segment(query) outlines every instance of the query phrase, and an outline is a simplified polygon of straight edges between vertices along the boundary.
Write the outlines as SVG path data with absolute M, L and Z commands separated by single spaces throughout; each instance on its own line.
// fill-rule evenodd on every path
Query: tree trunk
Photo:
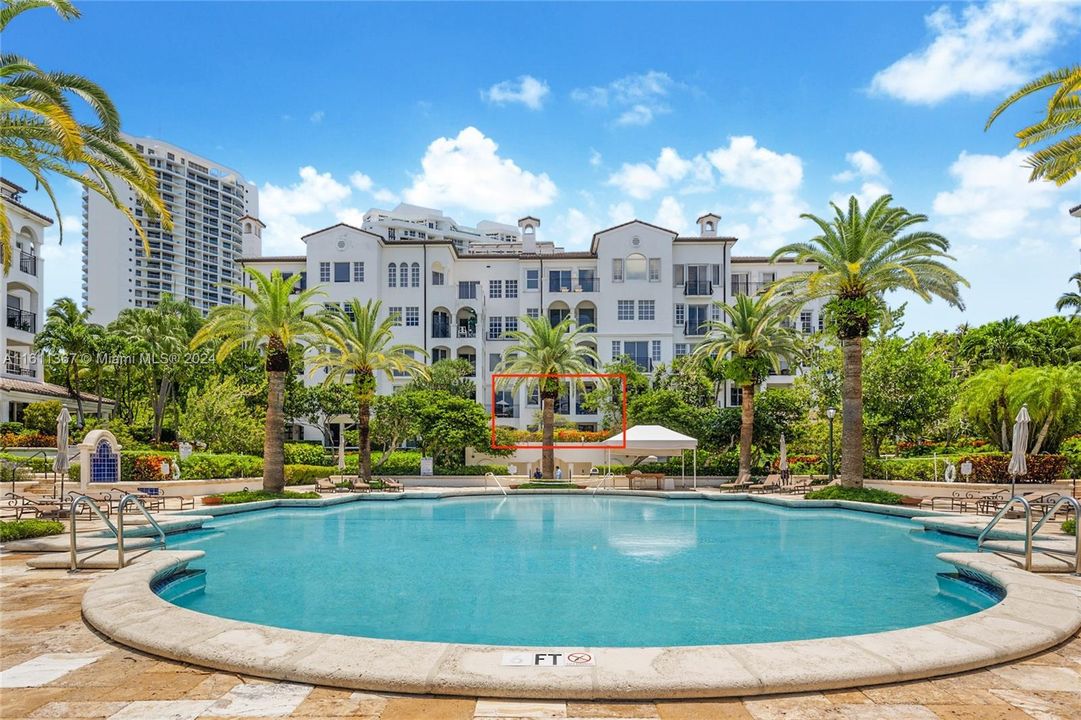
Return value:
M 1050 428 L 1055 418 L 1055 412 L 1049 412 L 1047 417 L 1041 427 L 1031 451 L 1030 454 L 1034 455 L 1038 455 L 1049 433 Z
M 755 384 L 747 384 L 742 386 L 741 421 L 739 452 L 739 468 L 737 482 L 750 482 L 751 474 L 751 459 L 753 436 L 753 426 L 754 416 L 753 401 L 755 390 Z
M 283 413 L 285 381 L 285 370 L 268 370 L 268 392 L 263 457 L 263 489 L 269 492 L 281 493 L 285 487 L 284 464 L 284 417 Z
M 542 393 L 542 474 L 545 479 L 553 479 L 555 471 L 554 456 L 554 407 L 556 396 L 548 393 Z
M 862 337 L 842 338 L 843 364 L 841 456 L 840 485 L 847 487 L 862 487 L 864 471 L 862 395 Z
M 368 393 L 362 392 L 358 394 L 358 435 L 359 457 L 359 473 L 363 481 L 367 482 L 371 481 L 371 449 L 370 445 L 371 435 L 370 415 L 371 405 L 371 397 Z
M 84 425 L 84 418 L 81 394 L 78 384 L 78 366 L 73 361 L 68 363 L 68 386 L 69 392 L 76 401 L 77 415 L 77 427 L 82 428 Z
M 170 379 L 166 376 L 163 376 L 160 382 L 157 396 L 153 404 L 153 436 L 155 442 L 160 442 L 165 409 L 168 399 L 171 383 Z

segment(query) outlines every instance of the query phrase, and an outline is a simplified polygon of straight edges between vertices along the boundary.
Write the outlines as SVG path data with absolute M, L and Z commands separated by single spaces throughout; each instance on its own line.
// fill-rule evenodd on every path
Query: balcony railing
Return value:
M 691 337 L 706 336 L 708 328 L 705 323 L 686 322 L 684 325 L 684 335 Z
M 567 293 L 596 292 L 600 292 L 600 283 L 599 278 L 581 280 L 567 284 L 557 283 L 550 283 L 549 288 L 549 292 L 554 293 Z
M 451 336 L 449 323 L 437 323 L 432 325 L 432 338 L 450 338 Z
M 459 325 L 457 328 L 456 337 L 461 338 L 476 338 L 476 328 L 472 327 Z
M 5 364 L 5 372 L 9 374 L 22 375 L 32 377 L 36 376 L 35 368 L 32 366 L 24 365 L 20 362 L 15 361 L 8 359 Z
M 713 285 L 711 282 L 699 281 L 685 282 L 684 289 L 684 296 L 712 296 L 713 292 Z
M 6 323 L 8 327 L 32 333 L 36 333 L 36 314 L 32 312 L 7 307 Z
M 38 271 L 38 258 L 34 255 L 24 251 L 20 252 L 19 265 L 20 271 L 37 277 Z
M 766 289 L 773 283 L 769 282 L 761 282 L 743 281 L 736 281 L 731 284 L 731 294 L 734 296 L 741 295 L 754 296 Z

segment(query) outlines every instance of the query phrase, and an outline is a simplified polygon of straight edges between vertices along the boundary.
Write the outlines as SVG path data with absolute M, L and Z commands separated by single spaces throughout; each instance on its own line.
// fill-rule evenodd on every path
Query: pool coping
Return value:
M 587 651 L 597 664 L 586 667 L 512 667 L 502 665 L 505 652 L 537 653 L 538 648 L 390 640 L 290 630 L 207 615 L 173 605 L 156 595 L 151 587 L 204 555 L 201 551 L 158 551 L 123 569 L 97 579 L 83 596 L 82 613 L 89 624 L 116 642 L 166 658 L 220 670 L 273 679 L 372 691 L 516 698 L 597 699 L 647 699 L 740 696 L 811 691 L 898 682 L 960 672 L 1019 659 L 1063 643 L 1081 628 L 1081 593 L 1070 586 L 1017 569 L 1001 557 L 975 553 L 942 553 L 938 557 L 969 575 L 1002 587 L 1006 597 L 991 608 L 957 619 L 900 630 L 862 635 L 771 643 L 670 647 L 604 647 L 542 648 L 547 652 Z

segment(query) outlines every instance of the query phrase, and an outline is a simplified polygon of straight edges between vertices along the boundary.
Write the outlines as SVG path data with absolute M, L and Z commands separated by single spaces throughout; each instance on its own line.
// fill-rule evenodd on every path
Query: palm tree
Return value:
M 84 370 L 91 367 L 102 330 L 101 326 L 89 322 L 91 309 L 80 310 L 74 300 L 64 297 L 56 300 L 46 312 L 46 320 L 35 339 L 35 346 L 38 351 L 56 356 L 63 366 L 64 383 L 70 395 L 76 402 L 78 427 L 84 426 L 84 416 L 80 386 L 80 376 Z
M 792 362 L 799 352 L 800 340 L 796 332 L 784 324 L 790 316 L 768 293 L 754 297 L 741 294 L 737 296 L 734 304 L 714 303 L 724 317 L 730 317 L 731 321 L 713 320 L 707 321 L 707 337 L 695 350 L 695 359 L 715 366 L 723 361 L 726 376 L 738 384 L 742 389 L 739 467 L 738 482 L 746 482 L 750 479 L 754 415 L 754 391 L 768 375 L 771 368 L 780 371 L 782 361 Z
M 1067 292 L 1060 296 L 1056 303 L 1056 311 L 1060 312 L 1068 308 L 1072 308 L 1074 316 L 1081 314 L 1081 272 L 1072 274 L 1070 281 L 1076 284 L 1078 292 Z
M 1026 360 L 1032 356 L 1034 352 L 1026 326 L 1017 315 L 1000 320 L 987 323 L 967 333 L 961 345 L 962 355 L 979 363 L 1018 363 Z
M 1048 88 L 1056 88 L 1048 100 L 1046 116 L 1038 122 L 1021 130 L 1016 133 L 1019 148 L 1027 148 L 1046 141 L 1054 141 L 1050 145 L 1033 153 L 1027 158 L 1026 163 L 1032 170 L 1029 181 L 1047 180 L 1061 186 L 1077 175 L 1081 167 L 1081 133 L 1066 134 L 1081 125 L 1081 64 L 1051 71 L 1021 87 L 995 108 L 984 127 L 986 131 L 1003 111 L 1021 99 Z
M 559 396 L 561 383 L 558 375 L 590 374 L 600 364 L 596 352 L 591 346 L 583 344 L 594 326 L 588 324 L 575 326 L 569 316 L 553 327 L 547 317 L 527 317 L 520 318 L 523 329 L 507 333 L 516 343 L 505 350 L 497 372 L 538 376 L 531 378 L 517 378 L 509 383 L 516 391 L 525 384 L 531 386 L 539 381 L 539 393 L 542 403 L 542 475 L 551 480 L 554 476 L 554 419 L 555 403 Z
M 843 355 L 841 484 L 859 488 L 863 481 L 862 346 L 874 320 L 882 316 L 885 306 L 883 295 L 889 291 L 907 289 L 929 303 L 935 295 L 954 306 L 963 307 L 958 286 L 969 284 L 947 264 L 949 243 L 945 237 L 929 231 L 909 229 L 928 220 L 925 215 L 911 213 L 903 207 L 891 207 L 892 196 L 887 194 L 877 199 L 863 213 L 855 196 L 850 197 L 847 213 L 833 203 L 834 217 L 831 221 L 809 214 L 800 215 L 818 225 L 821 233 L 808 241 L 784 245 L 770 259 L 789 258 L 818 265 L 816 270 L 787 277 L 774 284 L 774 291 L 799 303 L 818 298 L 830 298 L 826 308 L 841 341 Z
M 102 88 L 86 78 L 70 73 L 44 71 L 27 58 L 4 53 L 0 58 L 0 158 L 21 166 L 46 191 L 55 211 L 62 239 L 62 215 L 49 180 L 49 175 L 58 175 L 75 181 L 105 198 L 127 218 L 142 239 L 145 251 L 149 256 L 149 243 L 145 227 L 124 201 L 124 191 L 133 192 L 149 219 L 169 231 L 172 227 L 171 217 L 158 192 L 156 176 L 144 159 L 120 134 L 120 118 L 115 106 Z M 49 5 L 64 19 L 76 19 L 80 14 L 69 0 L 6 0 L 0 12 L 0 32 L 4 31 L 11 20 L 27 10 Z M 6 273 L 12 258 L 12 228 L 6 213 L 0 213 L 0 263 Z M 94 122 L 85 123 L 78 120 L 69 100 L 70 95 L 82 100 Z
M 371 480 L 371 408 L 375 396 L 377 375 L 381 373 L 389 377 L 396 375 L 427 376 L 428 372 L 423 362 L 417 359 L 427 357 L 426 352 L 417 346 L 406 344 L 393 344 L 395 327 L 400 323 L 396 313 L 380 320 L 381 302 L 370 300 L 362 305 L 359 300 L 353 300 L 346 311 L 332 313 L 326 321 L 326 339 L 329 346 L 311 360 L 312 371 L 321 368 L 328 368 L 327 382 L 345 382 L 351 373 L 358 406 L 359 472 L 364 481 Z
M 286 376 L 291 370 L 290 350 L 298 346 L 317 343 L 324 335 L 323 312 L 309 312 L 317 307 L 316 297 L 323 294 L 318 287 L 295 291 L 295 287 L 302 277 L 298 273 L 284 279 L 280 271 L 274 270 L 269 277 L 251 268 L 246 268 L 252 286 L 232 285 L 231 289 L 242 304 L 215 307 L 189 345 L 194 349 L 208 342 L 219 341 L 216 357 L 219 364 L 238 348 L 247 345 L 257 345 L 265 356 L 268 390 L 263 459 L 263 489 L 272 492 L 281 492 L 284 488 L 284 418 L 283 411 Z
M 955 411 L 983 428 L 990 437 L 995 439 L 1001 451 L 1008 451 L 1010 447 L 1010 426 L 1017 408 L 1011 405 L 1010 391 L 1015 371 L 1014 365 L 1000 364 L 979 372 L 969 378 L 961 385 L 955 406 Z
M 1026 404 L 1039 427 L 1030 452 L 1037 455 L 1048 442 L 1051 428 L 1061 421 L 1074 417 L 1081 406 L 1081 363 L 1056 366 L 1028 367 L 1017 370 L 1011 379 L 1011 394 L 1017 403 Z

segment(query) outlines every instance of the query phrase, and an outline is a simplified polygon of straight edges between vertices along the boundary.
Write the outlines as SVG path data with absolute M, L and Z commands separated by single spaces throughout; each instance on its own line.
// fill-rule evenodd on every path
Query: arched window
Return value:
M 397 268 L 395 263 L 390 263 L 388 266 L 388 279 L 387 281 L 388 287 L 397 287 Z
M 250 222 L 246 222 L 244 228 L 244 229 L 246 233 L 250 233 L 252 227 Z
M 625 268 L 626 280 L 642 280 L 646 279 L 648 262 L 646 257 L 638 252 L 630 255 L 626 259 Z
M 713 231 L 714 229 L 714 223 L 711 221 L 707 221 L 705 224 L 705 229 L 708 231 Z
M 408 263 L 402 262 L 399 266 L 399 286 L 403 288 L 408 287 L 408 274 L 409 276 Z
M 421 272 L 420 263 L 413 263 L 411 267 L 411 286 L 415 288 L 419 288 L 420 286 Z

